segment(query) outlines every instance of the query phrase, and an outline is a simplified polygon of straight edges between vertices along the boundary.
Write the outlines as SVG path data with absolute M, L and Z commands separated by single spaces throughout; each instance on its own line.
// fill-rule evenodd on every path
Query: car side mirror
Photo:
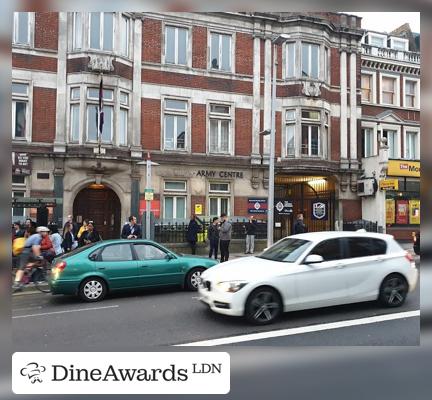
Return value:
M 96 261 L 97 259 L 98 254 L 96 253 L 92 253 L 89 257 L 90 260 L 92 261 Z
M 166 254 L 165 258 L 169 261 L 172 259 L 174 259 L 174 256 L 168 253 L 169 254 Z
M 312 254 L 307 256 L 304 262 L 305 264 L 309 264 L 320 263 L 324 261 L 323 257 L 321 255 L 313 254 Z

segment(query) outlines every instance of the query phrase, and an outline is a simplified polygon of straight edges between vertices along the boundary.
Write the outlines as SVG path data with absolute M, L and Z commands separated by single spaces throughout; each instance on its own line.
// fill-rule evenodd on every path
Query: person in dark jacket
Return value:
M 297 219 L 294 225 L 293 233 L 296 234 L 306 233 L 307 232 L 307 228 L 305 224 L 304 223 L 304 217 L 302 213 L 300 213 L 297 215 Z
M 209 254 L 209 258 L 213 258 L 212 257 L 214 253 L 214 258 L 217 259 L 217 256 L 219 244 L 219 232 L 220 226 L 218 217 L 214 217 L 212 223 L 208 228 L 208 236 L 210 248 Z
M 195 214 L 192 214 L 187 230 L 187 240 L 191 248 L 191 252 L 194 256 L 196 253 L 197 234 L 201 231 L 201 229 L 196 220 L 196 218 Z
M 19 221 L 15 221 L 13 225 L 13 232 L 14 238 L 19 238 L 24 237 L 25 233 L 25 232 L 21 227 L 21 225 Z
M 64 234 L 66 225 L 69 224 L 70 224 L 70 232 L 74 237 L 76 239 L 79 229 L 77 224 L 73 222 L 73 217 L 72 215 L 68 215 L 67 218 L 67 220 L 64 226 L 63 230 L 63 234 Z
M 121 235 L 121 238 L 126 239 L 139 239 L 142 237 L 142 233 L 141 228 L 137 223 L 137 218 L 134 216 L 130 216 L 129 219 L 129 223 L 126 223 L 123 227 Z
M 92 243 L 97 242 L 101 240 L 99 233 L 95 230 L 93 223 L 88 223 L 87 228 L 87 229 L 83 234 L 83 241 L 84 245 L 86 245 Z
M 72 230 L 73 228 L 72 224 L 68 223 L 66 223 L 64 227 L 62 247 L 63 247 L 65 253 L 67 253 L 74 249 L 74 243 L 77 243 L 74 235 Z
M 254 216 L 250 216 L 249 221 L 245 224 L 246 236 L 246 249 L 245 254 L 253 254 L 254 252 L 254 243 L 257 227 L 256 222 L 253 217 Z

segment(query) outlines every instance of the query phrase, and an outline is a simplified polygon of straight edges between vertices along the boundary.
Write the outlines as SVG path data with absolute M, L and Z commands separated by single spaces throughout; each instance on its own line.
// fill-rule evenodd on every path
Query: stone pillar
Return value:
M 272 46 L 270 37 L 265 39 L 264 70 L 264 125 L 263 123 L 264 130 L 271 130 L 271 89 L 272 67 Z M 266 157 L 268 162 L 269 153 L 270 151 L 270 135 L 263 136 L 263 152 Z
M 57 71 L 57 81 L 56 114 L 56 128 L 54 144 L 54 152 L 62 153 L 66 152 L 66 139 L 67 135 L 66 130 L 66 123 L 67 111 L 66 107 L 67 101 L 67 73 L 66 75 L 67 67 L 67 30 L 67 12 L 59 12 L 58 54 Z
M 347 106 L 347 55 L 346 50 L 342 49 L 340 55 L 340 103 L 341 101 L 340 110 L 340 147 L 341 167 L 347 167 Z
M 350 56 L 350 160 L 352 168 L 357 168 L 358 164 L 357 155 L 357 88 L 356 84 L 357 74 L 356 75 L 357 70 L 356 66 L 357 62 L 357 57 L 355 52 L 352 52 Z
M 142 23 L 141 19 L 135 19 L 133 25 L 133 79 L 132 86 L 133 88 L 132 97 L 131 120 L 129 124 L 131 128 L 131 134 L 129 137 L 131 144 L 131 157 L 142 158 L 141 137 L 141 67 L 142 59 L 141 61 L 142 51 Z
M 64 159 L 55 158 L 54 161 L 54 169 L 53 173 L 54 179 L 54 189 L 53 187 L 54 195 L 56 199 L 57 205 L 53 210 L 53 222 L 57 223 L 60 229 L 63 225 L 63 209 L 64 187 Z
M 258 36 L 254 38 L 253 73 L 253 102 L 252 119 L 253 117 L 252 126 L 252 143 L 251 164 L 261 164 L 260 143 L 260 106 L 261 102 L 260 93 L 260 85 L 261 81 L 260 72 L 261 71 L 260 58 L 261 40 Z

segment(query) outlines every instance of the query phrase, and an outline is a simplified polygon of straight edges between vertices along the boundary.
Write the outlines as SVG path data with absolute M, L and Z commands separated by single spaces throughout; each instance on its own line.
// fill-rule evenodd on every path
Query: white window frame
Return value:
M 131 18 L 128 16 L 122 13 L 120 13 L 119 18 L 119 27 L 118 31 L 119 37 L 118 43 L 119 43 L 118 47 L 118 51 L 119 55 L 128 58 L 130 58 L 130 52 L 131 22 Z M 126 36 L 126 49 L 122 49 L 123 43 L 122 44 L 124 24 L 125 20 L 126 22 L 126 28 L 125 32 Z M 113 26 L 114 35 L 117 35 L 116 30 Z M 116 16 L 114 14 L 114 20 Z M 126 50 L 126 52 L 123 51 Z M 113 47 L 114 49 L 114 44 Z
M 17 191 L 22 190 L 22 188 L 26 188 L 27 178 L 26 180 L 26 175 L 12 174 L 12 188 L 17 187 Z M 24 178 L 24 182 L 22 183 L 13 182 L 13 176 L 19 176 Z
M 191 110 L 190 99 L 182 98 L 178 97 L 166 96 L 161 99 L 162 103 L 161 108 L 161 150 L 169 152 L 189 152 L 190 146 L 190 119 L 191 121 L 190 114 Z M 183 149 L 177 149 L 177 135 L 174 136 L 174 149 L 166 149 L 165 145 L 166 127 L 165 118 L 166 115 L 181 116 L 186 118 L 185 131 L 185 145 Z M 171 109 L 166 107 L 166 101 L 168 100 L 183 101 L 186 105 L 186 110 Z M 175 119 L 174 129 L 176 130 L 177 124 L 177 119 Z
M 378 128 L 377 123 L 372 122 L 362 121 L 361 127 L 361 131 L 363 129 L 372 129 L 373 133 L 373 154 L 376 155 L 378 154 Z
M 222 212 L 221 205 L 221 203 L 222 199 L 227 200 L 227 213 L 225 214 L 230 215 L 231 213 L 231 197 L 227 195 L 228 196 L 222 196 L 210 195 L 208 199 L 208 212 L 210 216 L 220 216 Z M 213 199 L 217 199 L 217 213 L 215 214 L 211 214 L 211 200 Z
M 379 80 L 380 78 L 380 104 L 386 105 L 387 106 L 400 107 L 400 75 L 390 74 L 384 73 L 380 73 Z M 396 99 L 396 102 L 392 104 L 390 103 L 384 103 L 383 98 L 383 85 L 382 83 L 383 77 L 395 79 L 395 90 L 394 95 Z
M 184 216 L 183 220 L 187 218 L 187 197 L 186 195 L 172 194 L 164 194 L 163 203 L 163 219 L 168 219 L 165 214 L 166 214 L 166 198 L 173 198 L 173 215 L 172 219 L 182 219 L 178 217 L 177 216 L 177 199 L 180 198 L 184 199 Z
M 226 103 L 215 101 L 209 101 L 207 104 L 207 154 L 218 154 L 227 155 L 225 154 L 233 155 L 234 143 L 234 128 L 233 130 L 234 122 L 234 105 L 231 103 Z M 228 144 L 228 152 L 220 151 L 221 139 L 221 124 L 222 123 L 218 122 L 218 145 L 219 151 L 212 151 L 211 146 L 211 120 L 215 120 L 222 121 L 222 120 L 229 121 Z M 225 106 L 229 107 L 229 113 L 220 113 L 211 111 L 211 105 L 216 105 Z
M 370 71 L 366 71 L 362 70 L 360 75 L 367 75 L 371 77 L 371 100 L 369 101 L 365 100 L 361 97 L 361 102 L 363 103 L 376 104 L 377 100 L 377 89 L 376 72 Z M 360 88 L 362 91 L 361 84 L 361 79 L 360 82 Z
M 17 209 L 22 210 L 22 215 L 14 215 L 14 212 L 15 208 L 12 207 L 11 210 L 11 215 L 14 221 L 18 218 L 24 218 L 26 215 L 26 208 L 17 208 Z M 20 197 L 25 197 L 26 195 L 26 191 L 23 187 L 23 189 L 19 188 L 21 189 L 12 189 L 12 198 L 16 198 L 15 193 L 21 193 L 24 195 L 22 196 L 17 196 Z
M 404 137 L 404 157 L 405 159 L 414 160 L 419 160 L 420 158 L 420 128 L 415 127 L 411 127 L 405 126 L 404 129 L 403 133 Z M 407 142 L 407 138 L 409 133 L 413 133 L 416 134 L 416 144 L 415 153 L 413 158 L 409 158 L 408 155 L 407 148 L 408 150 Z
M 387 142 L 387 146 L 389 147 L 388 153 L 389 157 L 389 159 L 401 159 L 401 125 L 384 124 L 380 124 L 381 133 L 381 137 L 383 137 L 384 131 L 388 131 L 388 130 L 396 132 L 395 137 L 395 142 L 396 144 L 394 157 L 390 157 L 390 149 L 389 142 Z
M 227 32 L 211 30 L 208 30 L 208 69 L 211 71 L 215 71 L 221 73 L 235 73 L 235 45 L 234 41 L 236 36 L 231 32 Z M 230 59 L 229 58 L 230 64 L 230 70 L 225 70 L 221 68 L 222 62 L 221 64 L 222 58 L 222 35 L 229 36 L 231 41 L 229 41 L 230 45 L 229 53 Z M 211 45 L 212 41 L 211 39 L 213 34 L 219 35 L 218 46 L 218 62 L 219 68 L 212 68 L 211 51 Z
M 420 80 L 416 78 L 408 78 L 404 76 L 403 79 L 403 107 L 405 108 L 416 109 L 420 109 Z M 414 107 L 409 107 L 406 103 L 406 81 L 415 82 Z
M 90 84 L 89 86 L 85 87 L 85 99 L 83 99 L 84 105 L 86 123 L 85 128 L 85 142 L 91 144 L 98 143 L 98 135 L 95 140 L 89 140 L 89 106 L 98 106 L 98 99 L 89 96 L 89 89 L 95 89 L 99 90 L 99 88 Z M 117 133 L 114 128 L 116 125 L 116 104 L 119 103 L 114 101 L 114 88 L 109 87 L 105 87 L 103 91 L 108 90 L 112 92 L 113 96 L 112 100 L 107 99 L 103 98 L 104 107 L 112 107 L 111 132 L 111 137 L 109 141 L 105 141 L 101 139 L 101 144 L 106 145 L 117 143 Z M 108 123 L 104 117 L 104 119 L 104 126 Z M 91 123 L 95 123 L 95 121 L 91 121 Z
M 32 91 L 32 87 L 31 82 L 25 81 L 21 81 L 13 80 L 12 83 L 23 84 L 28 86 L 27 94 L 12 93 L 12 125 L 11 129 L 12 135 L 12 140 L 21 141 L 31 141 L 31 128 L 32 120 L 31 122 L 32 114 L 31 107 Z M 26 103 L 26 122 L 25 133 L 24 137 L 20 137 L 16 138 L 15 135 L 16 102 Z
M 100 44 L 99 48 L 95 48 L 91 47 L 91 16 L 92 12 L 88 12 L 88 39 L 87 43 L 90 50 L 112 53 L 116 50 L 116 31 L 117 33 L 116 24 L 116 14 L 118 13 L 112 12 L 99 12 L 100 16 L 100 33 L 99 31 L 100 36 L 99 41 L 100 39 Z M 104 27 L 104 23 L 105 13 L 113 14 L 113 33 L 112 31 L 113 40 L 112 49 L 104 49 Z
M 290 158 L 296 157 L 296 146 L 297 142 L 296 133 L 298 110 L 294 108 L 288 108 L 284 110 L 284 117 L 283 128 L 284 132 L 283 141 L 283 157 Z M 292 154 L 288 152 L 288 126 L 293 127 L 293 138 L 294 142 L 293 147 L 292 151 L 294 152 Z M 294 112 L 294 119 L 288 119 L 287 114 L 290 110 Z
M 369 127 L 362 127 L 362 132 L 364 129 L 365 133 L 363 139 L 364 153 L 365 153 L 363 157 L 366 158 L 372 157 L 376 155 L 374 151 L 375 149 L 375 137 L 373 128 Z M 368 151 L 367 152 L 368 147 L 367 145 L 368 141 L 367 139 L 368 135 L 372 141 L 372 152 L 370 155 Z
M 166 179 L 164 182 L 164 190 L 165 192 L 186 193 L 187 191 L 187 182 L 184 180 Z M 184 189 L 171 189 L 166 187 L 166 185 L 168 182 L 179 183 L 183 183 L 184 185 Z
M 317 157 L 321 158 L 322 156 L 321 141 L 321 125 L 319 124 L 314 124 L 303 120 L 301 124 L 301 134 L 303 137 L 303 125 L 306 125 L 308 128 L 308 154 L 303 154 L 303 148 L 301 148 L 301 156 L 304 157 L 312 157 L 317 158 Z M 312 130 L 311 128 L 315 125 L 318 129 L 318 154 L 312 154 L 311 137 L 312 139 Z M 301 144 L 304 141 L 302 140 Z
M 283 68 L 284 79 L 293 79 L 297 78 L 298 72 L 297 74 L 298 67 L 297 69 L 298 54 L 297 56 L 298 46 L 298 42 L 296 41 L 291 41 L 283 43 L 283 65 L 285 65 L 285 68 Z M 289 45 L 293 45 L 294 47 L 293 71 L 293 74 L 290 76 L 288 73 L 289 62 L 288 51 Z
M 301 78 L 306 79 L 320 80 L 321 68 L 320 62 L 321 56 L 321 48 L 320 44 L 312 42 L 305 41 L 301 41 L 300 44 L 300 72 Z M 307 77 L 302 75 L 303 69 L 303 45 L 307 45 L 308 46 L 308 50 L 309 68 Z M 317 74 L 316 78 L 311 76 L 312 66 L 312 47 L 315 46 L 318 48 L 317 65 Z
M 82 12 L 73 12 L 72 21 L 72 50 L 75 51 L 79 51 L 83 49 L 84 39 L 84 28 L 83 30 L 84 22 L 84 16 Z M 81 20 L 80 26 L 77 26 L 77 17 L 78 13 Z M 80 43 L 78 43 L 77 35 L 78 31 L 80 34 Z
M 28 42 L 24 43 L 18 42 L 19 22 L 18 24 L 19 18 L 19 12 L 13 12 L 13 29 L 12 42 L 14 46 L 33 47 L 35 21 L 34 12 L 27 12 L 28 16 L 27 37 Z
M 390 44 L 390 48 L 395 50 L 398 51 L 408 51 L 409 47 L 409 43 L 408 39 L 396 37 L 391 37 L 389 38 Z M 395 42 L 399 42 L 404 44 L 404 48 L 403 50 L 399 49 L 397 49 L 393 46 L 395 46 Z
M 164 64 L 168 65 L 185 67 L 190 66 L 190 43 L 191 41 L 190 36 L 191 36 L 189 27 L 178 25 L 169 24 L 165 24 L 164 27 L 163 62 Z M 186 48 L 185 46 L 186 54 L 186 63 L 181 65 L 178 61 L 178 49 L 179 47 L 178 42 L 179 38 L 178 31 L 180 29 L 186 30 Z M 167 62 L 167 47 L 168 43 L 167 38 L 168 37 L 167 32 L 167 28 L 175 28 L 174 58 L 174 62 Z
M 208 188 L 209 192 L 209 195 L 216 194 L 229 194 L 231 191 L 231 187 L 230 182 L 222 181 L 210 181 L 209 184 Z M 227 190 L 212 190 L 211 187 L 212 184 L 220 184 L 227 185 Z
M 368 32 L 367 37 L 368 35 L 368 45 L 375 47 L 382 48 L 387 48 L 387 35 L 386 35 L 375 33 Z M 377 46 L 373 44 L 372 43 L 372 38 L 377 38 L 382 39 L 382 46 Z

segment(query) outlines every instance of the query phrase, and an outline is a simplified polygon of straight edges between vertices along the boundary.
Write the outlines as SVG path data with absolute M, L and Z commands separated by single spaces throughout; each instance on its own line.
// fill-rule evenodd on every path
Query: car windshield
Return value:
M 290 238 L 286 238 L 279 241 L 272 246 L 266 250 L 260 255 L 257 257 L 274 261 L 285 262 L 295 262 L 298 258 L 307 248 L 311 243 L 310 241 L 299 239 Z

